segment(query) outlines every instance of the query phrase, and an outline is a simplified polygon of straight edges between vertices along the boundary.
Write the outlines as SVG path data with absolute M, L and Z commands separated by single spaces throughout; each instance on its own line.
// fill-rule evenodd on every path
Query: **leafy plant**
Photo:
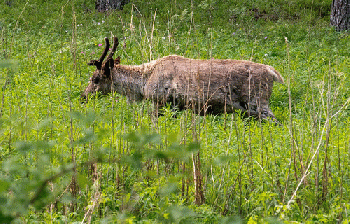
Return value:
M 95 12 L 93 2 L 82 0 L 63 2 L 34 0 L 23 3 L 19 1 L 5 1 L 0 3 L 0 33 L 1 37 L 0 80 L 0 222 L 78 222 L 224 223 L 335 222 L 349 222 L 349 188 L 349 79 L 347 75 L 349 62 L 349 33 L 338 33 L 329 27 L 328 17 L 331 1 L 231 1 L 175 1 L 171 4 L 161 1 L 133 1 L 125 6 L 123 11 L 112 11 L 105 14 Z M 122 64 L 138 64 L 170 54 L 177 54 L 194 58 L 228 58 L 249 60 L 274 66 L 284 77 L 286 85 L 275 85 L 270 102 L 271 108 L 280 122 L 280 126 L 244 118 L 238 113 L 231 114 L 199 116 L 190 110 L 179 112 L 167 107 L 163 108 L 163 116 L 156 116 L 152 102 L 129 103 L 125 97 L 115 94 L 102 97 L 95 95 L 87 103 L 81 104 L 80 95 L 93 71 L 85 64 L 101 52 L 104 37 L 114 35 L 120 38 L 120 48 L 116 53 Z M 198 182 L 200 178 L 202 186 L 202 205 L 198 204 Z

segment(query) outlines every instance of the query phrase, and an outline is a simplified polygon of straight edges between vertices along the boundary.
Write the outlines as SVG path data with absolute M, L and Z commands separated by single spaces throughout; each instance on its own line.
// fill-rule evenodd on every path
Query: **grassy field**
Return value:
M 32 223 L 36 222 L 61 223 L 79 222 L 154 223 L 348 223 L 350 219 L 350 119 L 349 115 L 350 83 L 349 77 L 350 59 L 350 38 L 348 32 L 336 32 L 329 24 L 331 0 L 254 1 L 176 0 L 169 3 L 163 0 L 147 1 L 135 0 L 125 6 L 123 11 L 95 12 L 93 0 L 58 1 L 28 0 L 24 1 L 10 0 L 0 2 L 0 39 L 0 223 Z M 89 61 L 100 57 L 106 37 L 119 37 L 120 44 L 115 55 L 120 56 L 122 64 L 139 64 L 171 54 L 200 59 L 217 58 L 243 59 L 271 65 L 283 75 L 286 84 L 276 84 L 269 103 L 281 126 L 244 118 L 238 113 L 231 114 L 199 116 L 188 110 L 174 113 L 169 106 L 164 109 L 164 116 L 156 117 L 151 102 L 129 103 L 125 97 L 115 94 L 102 97 L 94 97 L 87 103 L 81 104 L 80 96 L 95 68 L 87 65 Z

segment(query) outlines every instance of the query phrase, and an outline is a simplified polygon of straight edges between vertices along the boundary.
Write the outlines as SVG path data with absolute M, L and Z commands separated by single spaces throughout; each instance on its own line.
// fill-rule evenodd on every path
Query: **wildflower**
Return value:
M 99 47 L 103 45 L 102 44 L 98 44 Z
M 267 36 L 265 36 L 264 39 L 267 39 Z
M 235 32 L 233 32 L 232 35 L 235 35 Z
M 97 25 L 100 25 L 100 22 L 98 22 Z

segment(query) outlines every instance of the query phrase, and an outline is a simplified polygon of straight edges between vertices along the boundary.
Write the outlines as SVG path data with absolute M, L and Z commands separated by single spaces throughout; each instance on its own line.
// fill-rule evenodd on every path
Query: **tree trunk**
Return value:
M 350 28 L 350 0 L 333 0 L 332 5 L 331 11 L 331 15 L 330 19 L 331 21 L 331 25 L 335 26 L 337 31 L 345 30 L 349 30 Z
M 124 5 L 128 3 L 129 3 L 130 0 L 96 0 L 95 3 L 95 9 L 96 9 L 101 12 L 107 11 L 113 9 L 115 9 L 122 10 Z

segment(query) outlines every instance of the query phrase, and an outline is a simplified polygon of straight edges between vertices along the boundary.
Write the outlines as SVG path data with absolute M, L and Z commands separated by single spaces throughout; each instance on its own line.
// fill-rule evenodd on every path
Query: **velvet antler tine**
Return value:
M 88 64 L 88 65 L 92 65 L 97 66 L 95 67 L 99 70 L 101 70 L 103 61 L 105 58 L 108 52 L 109 48 L 109 41 L 107 37 L 105 39 L 105 48 L 99 60 L 91 60 Z
M 102 63 L 97 60 L 91 60 L 88 64 L 88 65 L 92 65 L 96 66 L 97 69 L 100 70 L 102 66 Z
M 92 60 L 87 64 L 90 65 L 95 65 L 95 67 L 98 63 L 98 61 L 96 60 Z
M 114 37 L 114 41 L 112 49 L 110 53 L 107 58 L 107 59 L 112 58 L 113 58 L 114 52 L 115 54 L 116 49 L 119 44 L 118 38 L 116 37 Z
M 102 63 L 106 56 L 109 50 L 109 40 L 106 36 L 105 39 L 105 48 L 99 60 L 100 63 Z

